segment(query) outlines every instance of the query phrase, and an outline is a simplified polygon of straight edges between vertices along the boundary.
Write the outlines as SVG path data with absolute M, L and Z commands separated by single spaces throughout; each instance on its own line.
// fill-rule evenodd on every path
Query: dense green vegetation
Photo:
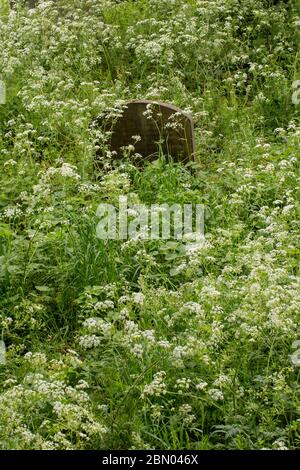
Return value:
M 292 97 L 298 72 L 299 3 L 295 1 L 248 0 L 84 0 L 40 1 L 35 10 L 19 0 L 11 10 L 6 1 L 0 0 L 0 78 L 6 85 L 6 103 L 0 105 L 0 333 L 7 349 L 0 356 L 0 449 L 292 449 L 300 447 L 300 415 L 299 380 L 300 352 L 300 223 L 299 106 Z M 135 98 L 160 99 L 192 112 L 196 126 L 197 159 L 192 169 L 161 158 L 137 169 L 130 158 L 115 163 L 103 145 L 105 156 L 102 166 L 95 170 L 94 157 L 98 134 L 88 124 L 105 109 L 115 110 L 123 101 Z M 204 242 L 152 240 L 103 241 L 96 237 L 96 209 L 100 202 L 115 203 L 120 195 L 127 195 L 129 203 L 200 203 L 205 205 L 205 238 Z

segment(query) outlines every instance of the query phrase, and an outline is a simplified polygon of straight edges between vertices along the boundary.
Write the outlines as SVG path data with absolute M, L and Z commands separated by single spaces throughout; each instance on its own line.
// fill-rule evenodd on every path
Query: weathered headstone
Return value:
M 108 113 L 103 113 L 94 121 L 93 126 L 102 128 L 105 132 L 110 131 L 110 136 L 108 140 L 109 149 L 114 152 L 115 158 L 122 158 L 124 154 L 124 147 L 134 145 L 134 152 L 140 155 L 145 160 L 156 160 L 160 150 L 164 155 L 168 155 L 172 157 L 174 161 L 179 161 L 186 163 L 194 159 L 195 150 L 194 129 L 192 117 L 178 108 L 172 105 L 160 102 L 144 100 L 135 100 L 127 103 L 123 106 L 118 116 L 112 116 Z

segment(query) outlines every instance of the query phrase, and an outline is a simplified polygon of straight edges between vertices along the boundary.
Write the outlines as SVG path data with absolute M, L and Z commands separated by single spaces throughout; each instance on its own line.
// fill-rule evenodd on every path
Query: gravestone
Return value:
M 192 117 L 178 108 L 172 105 L 160 102 L 144 100 L 135 100 L 127 103 L 123 106 L 118 116 L 112 116 L 108 113 L 103 113 L 93 122 L 93 127 L 99 127 L 106 132 L 110 131 L 108 142 L 109 149 L 114 152 L 114 156 L 119 159 L 123 157 L 124 153 L 124 148 L 130 145 L 134 145 L 134 153 L 140 154 L 143 160 L 148 160 L 152 161 L 157 159 L 160 148 L 164 155 L 168 155 L 172 157 L 174 161 L 186 163 L 194 159 L 195 150 L 194 129 Z

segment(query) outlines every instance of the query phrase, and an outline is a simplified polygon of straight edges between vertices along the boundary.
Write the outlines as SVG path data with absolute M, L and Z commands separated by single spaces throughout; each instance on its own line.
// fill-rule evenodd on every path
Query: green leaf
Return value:
M 6 348 L 5 344 L 3 340 L 0 340 L 0 364 L 5 365 L 6 363 Z
M 41 292 L 48 292 L 52 289 L 47 286 L 35 286 L 36 290 L 40 291 Z

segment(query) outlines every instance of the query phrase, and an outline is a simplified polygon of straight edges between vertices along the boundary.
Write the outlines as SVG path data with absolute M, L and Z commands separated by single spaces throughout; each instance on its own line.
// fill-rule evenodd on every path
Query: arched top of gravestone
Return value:
M 192 115 L 191 114 L 184 111 L 180 108 L 172 104 L 164 102 L 153 100 L 141 100 L 135 99 L 137 100 L 131 100 L 125 103 L 126 107 L 128 105 L 154 105 L 167 109 L 175 113 L 179 113 L 184 115 L 190 119 L 192 119 Z
M 152 160 L 156 159 L 160 151 L 165 155 L 169 155 L 176 161 L 180 161 L 184 163 L 194 160 L 195 150 L 194 127 L 192 116 L 174 105 L 157 101 L 143 100 L 133 100 L 123 104 L 120 108 L 120 112 L 113 116 L 105 112 L 97 118 L 94 124 L 112 132 L 108 143 L 111 151 L 113 151 L 117 158 L 121 158 L 124 154 L 124 148 L 133 145 L 136 153 L 146 160 Z

